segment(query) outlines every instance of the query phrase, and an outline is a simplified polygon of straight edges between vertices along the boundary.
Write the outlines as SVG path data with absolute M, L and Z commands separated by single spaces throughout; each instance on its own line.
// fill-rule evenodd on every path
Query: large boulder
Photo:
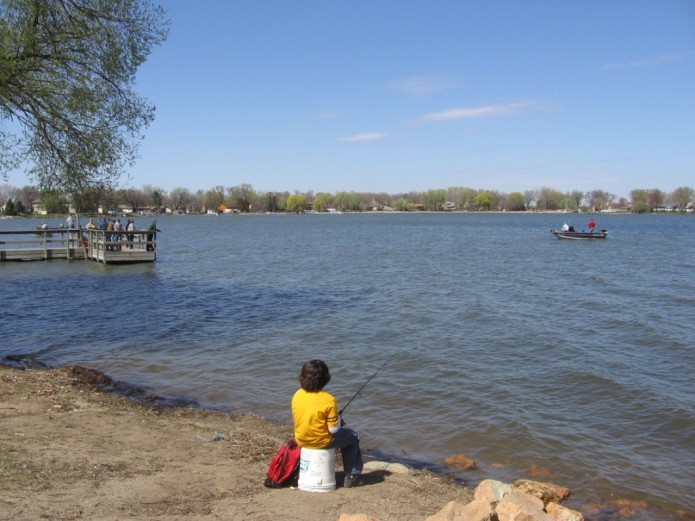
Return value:
M 462 519 L 461 517 L 463 514 L 465 505 L 459 502 L 455 501 L 451 501 L 438 512 L 432 516 L 426 518 L 426 521 L 458 521 Z
M 462 470 L 471 470 L 476 468 L 476 462 L 463 454 L 458 454 L 445 458 L 444 462 L 447 466 L 456 468 Z
M 530 480 L 521 479 L 514 482 L 512 486 L 513 489 L 524 493 L 530 494 L 542 500 L 545 505 L 551 502 L 559 503 L 570 495 L 570 489 L 550 483 L 541 482 Z
M 425 521 L 584 521 L 584 517 L 580 512 L 561 506 L 558 502 L 570 495 L 569 489 L 549 483 L 545 483 L 528 480 L 518 480 L 511 485 L 491 479 L 487 479 L 480 482 L 474 492 L 474 500 L 465 505 L 454 501 L 449 503 L 435 515 L 428 517 Z
M 554 521 L 550 517 L 544 510 L 544 506 L 543 501 L 532 495 L 517 491 L 512 491 L 504 496 L 501 502 L 497 504 L 495 510 L 499 521 Z
M 546 506 L 546 511 L 553 520 L 558 521 L 584 521 L 584 517 L 582 513 L 568 508 L 554 502 L 549 502 Z
M 533 495 L 516 490 L 513 490 L 504 496 L 502 502 L 511 502 L 523 507 L 528 510 L 535 510 L 544 511 L 545 505 L 541 499 Z
M 554 521 L 547 513 L 542 510 L 533 509 L 529 509 L 514 502 L 507 501 L 503 501 L 498 504 L 495 510 L 498 521 Z
M 474 492 L 474 500 L 482 500 L 491 504 L 495 504 L 501 501 L 506 494 L 510 493 L 512 489 L 509 485 L 502 482 L 490 479 L 485 479 L 479 483 Z
M 449 502 L 446 506 L 437 513 L 427 518 L 426 521 L 496 521 L 496 514 L 491 504 L 485 501 L 478 500 L 474 500 L 467 504 L 464 504 L 454 501 Z

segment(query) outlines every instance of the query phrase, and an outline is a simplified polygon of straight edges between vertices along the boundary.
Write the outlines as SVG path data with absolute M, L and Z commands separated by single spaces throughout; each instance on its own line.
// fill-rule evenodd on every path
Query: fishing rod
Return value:
M 390 362 L 394 355 L 392 355 L 384 361 L 380 367 L 372 374 L 354 395 L 350 399 L 344 407 L 338 412 L 341 416 L 344 411 L 350 404 L 363 390 L 376 375 Z

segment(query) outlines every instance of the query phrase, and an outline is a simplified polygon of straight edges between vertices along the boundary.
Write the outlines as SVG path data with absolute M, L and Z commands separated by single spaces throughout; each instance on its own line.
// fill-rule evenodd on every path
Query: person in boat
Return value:
M 593 218 L 590 218 L 587 225 L 589 229 L 589 230 L 592 234 L 596 225 L 596 224 Z
M 291 408 L 294 425 L 294 439 L 300 447 L 311 449 L 341 449 L 345 475 L 344 488 L 354 487 L 363 469 L 363 463 L 358 434 L 353 430 L 345 427 L 337 407 L 336 399 L 323 389 L 329 383 L 331 376 L 327 365 L 321 360 L 310 360 L 303 364 L 299 377 L 300 387 L 294 394 L 291 401 Z

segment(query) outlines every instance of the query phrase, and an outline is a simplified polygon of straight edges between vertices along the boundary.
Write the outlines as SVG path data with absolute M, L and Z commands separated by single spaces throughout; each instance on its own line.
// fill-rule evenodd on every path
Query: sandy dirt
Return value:
M 337 474 L 338 489 L 327 493 L 311 493 L 292 488 L 268 489 L 263 485 L 268 463 L 278 448 L 291 437 L 290 428 L 255 416 L 228 414 L 191 408 L 161 408 L 100 391 L 101 375 L 78 368 L 23 370 L 0 365 L 0 520 L 112 520 L 148 518 L 166 520 L 338 520 L 341 513 L 366 514 L 380 520 L 424 520 L 452 500 L 470 502 L 472 491 L 451 479 L 424 471 L 411 471 L 408 475 L 379 469 L 364 474 L 359 487 L 342 489 L 342 471 Z M 229 440 L 211 441 L 215 432 L 229 436 Z

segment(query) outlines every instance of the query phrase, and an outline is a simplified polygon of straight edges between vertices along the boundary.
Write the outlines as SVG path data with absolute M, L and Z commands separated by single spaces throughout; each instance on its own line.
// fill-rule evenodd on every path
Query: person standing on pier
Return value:
M 109 250 L 113 250 L 114 246 L 111 244 L 114 240 L 115 234 L 113 233 L 115 225 L 115 222 L 112 218 L 108 223 L 107 227 L 106 228 L 107 233 L 106 234 L 107 245 L 106 249 Z
M 128 219 L 126 227 L 126 231 L 129 232 L 133 232 L 135 229 L 135 224 L 134 219 Z M 133 247 L 134 238 L 134 234 L 132 233 L 128 233 L 127 236 L 128 247 L 131 248 Z
M 146 251 L 155 251 L 155 243 L 154 241 L 156 237 L 156 232 L 159 231 L 156 226 L 156 220 L 153 220 L 148 228 L 147 241 Z
M 116 247 L 116 250 L 120 251 L 121 249 L 121 242 L 123 238 L 122 232 L 124 231 L 124 227 L 121 222 L 119 217 L 116 221 L 114 225 L 114 231 L 119 233 L 114 234 L 114 240 L 118 243 Z

